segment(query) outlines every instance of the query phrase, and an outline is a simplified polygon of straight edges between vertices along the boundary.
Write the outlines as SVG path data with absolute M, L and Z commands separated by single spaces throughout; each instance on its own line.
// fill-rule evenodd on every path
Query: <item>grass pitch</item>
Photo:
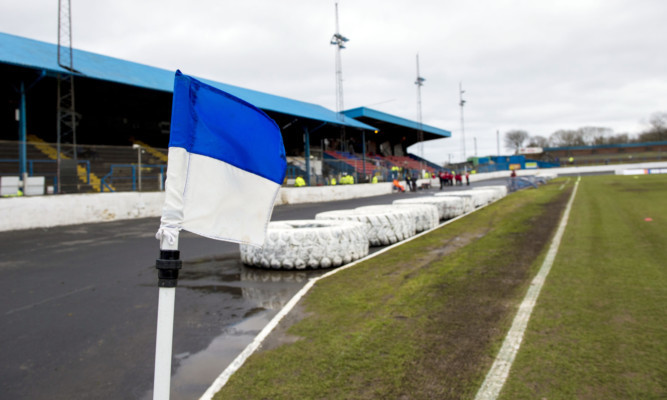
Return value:
M 571 191 L 573 181 L 558 180 L 537 190 L 523 190 L 467 217 L 319 282 L 301 302 L 297 311 L 272 336 L 273 345 L 253 355 L 218 394 L 215 399 L 465 399 L 474 397 L 495 357 L 530 282 L 541 263 Z M 665 393 L 665 330 L 667 323 L 665 315 L 665 250 L 659 247 L 665 243 L 665 179 L 649 177 L 594 177 L 582 179 L 558 257 L 544 287 L 508 383 L 501 395 L 505 398 L 657 398 Z M 605 224 L 614 219 L 613 228 Z
M 667 393 L 667 176 L 586 177 L 581 182 L 559 252 L 539 299 L 509 378 L 501 395 L 501 399 L 666 399 Z

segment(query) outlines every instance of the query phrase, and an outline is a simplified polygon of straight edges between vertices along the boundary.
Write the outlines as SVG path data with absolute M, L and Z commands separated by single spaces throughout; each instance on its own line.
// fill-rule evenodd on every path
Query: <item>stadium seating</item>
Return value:
M 424 169 L 431 173 L 435 173 L 435 169 L 431 166 L 420 162 L 410 157 L 406 156 L 384 156 L 384 159 L 399 167 L 406 169 L 413 170 L 419 170 Z
M 360 174 L 364 173 L 368 175 L 372 174 L 377 167 L 372 163 L 368 161 L 365 162 L 359 157 L 354 154 L 346 152 L 330 151 L 324 151 L 325 154 L 350 166 L 356 173 Z

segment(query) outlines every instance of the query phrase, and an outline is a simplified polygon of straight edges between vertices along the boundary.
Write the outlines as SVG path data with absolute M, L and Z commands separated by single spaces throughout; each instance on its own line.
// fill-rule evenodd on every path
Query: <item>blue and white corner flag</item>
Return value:
M 286 159 L 280 130 L 276 123 L 261 110 L 242 100 L 177 71 L 175 76 L 166 186 L 166 195 L 158 238 L 183 229 L 209 238 L 261 246 L 264 240 L 267 225 L 270 219 L 276 196 L 285 177 Z

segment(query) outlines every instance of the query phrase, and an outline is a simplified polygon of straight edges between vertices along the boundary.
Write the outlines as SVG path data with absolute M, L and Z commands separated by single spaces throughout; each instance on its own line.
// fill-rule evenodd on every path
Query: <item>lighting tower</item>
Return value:
M 345 48 L 345 43 L 349 41 L 349 39 L 342 35 L 339 31 L 338 3 L 335 3 L 335 14 L 336 30 L 329 43 L 336 46 L 336 57 L 335 61 L 336 65 L 336 107 L 337 117 L 341 123 L 341 150 L 344 150 L 345 133 L 345 129 L 342 123 L 344 118 L 342 112 L 344 110 L 343 93 L 342 62 L 341 64 L 341 50 Z
M 463 99 L 463 95 L 466 91 L 462 90 L 462 85 L 460 81 L 459 86 L 460 104 L 461 112 L 460 110 L 461 126 L 462 144 L 463 158 L 463 162 L 467 161 L 466 160 L 466 145 L 465 140 L 464 119 L 464 112 L 463 114 L 464 106 L 466 102 L 467 101 Z
M 420 76 L 419 63 L 419 56 L 417 53 L 416 58 L 417 75 L 415 83 L 417 87 L 417 97 L 418 119 L 419 128 L 418 135 L 418 139 L 420 143 L 420 156 L 422 160 L 424 159 L 423 148 L 423 130 L 422 115 L 421 92 L 421 87 L 426 79 Z M 420 160 L 420 164 L 424 163 Z M 422 167 L 423 170 L 423 164 Z
M 59 73 L 58 78 L 57 95 L 58 99 L 57 110 L 57 160 L 58 192 L 61 193 L 61 152 L 65 157 L 73 159 L 75 163 L 77 159 L 76 142 L 76 120 L 74 96 L 74 81 L 73 73 L 76 72 L 73 65 L 72 32 L 71 4 L 70 0 L 58 0 L 58 32 L 57 61 L 59 66 L 70 72 L 66 73 Z M 61 144 L 71 144 L 62 149 Z

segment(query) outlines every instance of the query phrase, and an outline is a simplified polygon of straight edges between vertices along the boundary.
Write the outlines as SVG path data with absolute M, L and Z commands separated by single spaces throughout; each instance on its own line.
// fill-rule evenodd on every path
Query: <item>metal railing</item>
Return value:
M 141 164 L 141 174 L 138 173 L 139 169 L 139 164 L 112 164 L 110 167 L 110 172 L 101 179 L 102 191 L 107 191 L 111 192 L 120 191 L 126 191 L 128 183 L 130 187 L 129 191 L 144 191 L 145 184 L 158 184 L 149 186 L 150 191 L 158 190 L 163 192 L 166 175 L 166 164 Z
M 56 171 L 57 160 L 41 159 L 29 159 L 27 162 L 27 177 L 44 176 L 47 186 L 53 186 L 53 193 L 57 195 L 58 179 Z M 20 175 L 18 167 L 20 160 L 18 159 L 0 159 L 0 176 L 18 176 Z M 90 185 L 91 179 L 90 181 L 91 165 L 89 160 L 78 160 L 76 165 L 82 165 L 85 169 L 85 180 L 81 182 L 86 185 Z M 11 168 L 4 168 L 1 166 L 7 166 L 8 164 Z M 16 166 L 16 170 L 12 172 L 13 166 Z M 39 166 L 46 166 L 46 168 L 39 168 Z
M 78 144 L 76 148 L 76 161 L 64 155 L 65 151 L 61 152 L 61 167 L 59 172 L 57 160 L 56 144 L 43 141 L 37 137 L 26 142 L 10 141 L 0 141 L 0 176 L 21 176 L 23 170 L 27 176 L 45 176 L 47 187 L 52 185 L 53 191 L 47 189 L 47 193 L 58 193 L 59 181 L 59 174 L 63 193 L 110 191 L 163 190 L 166 165 L 163 160 L 167 153 L 167 149 L 150 148 L 145 145 L 132 147 L 132 145 L 122 146 L 92 145 Z M 124 174 L 118 165 L 134 165 Z M 72 145 L 62 144 L 60 149 Z M 65 164 L 72 169 L 65 170 Z M 132 168 L 134 168 L 134 178 L 132 178 Z M 103 184 L 101 177 L 106 177 Z M 141 170 L 136 166 L 141 164 Z M 164 157 L 157 157 L 163 153 Z M 26 151 L 22 152 L 23 147 Z

